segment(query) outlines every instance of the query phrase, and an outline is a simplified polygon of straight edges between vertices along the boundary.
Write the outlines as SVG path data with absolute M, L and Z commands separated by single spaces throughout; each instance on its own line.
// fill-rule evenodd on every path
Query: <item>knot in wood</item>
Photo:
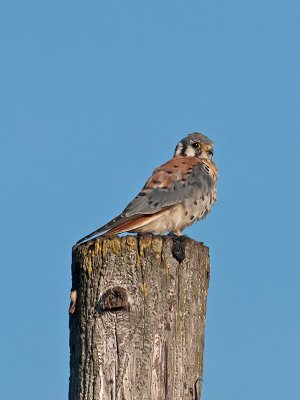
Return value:
M 99 313 L 109 311 L 118 311 L 127 308 L 128 304 L 128 297 L 126 289 L 118 286 L 113 288 L 112 288 L 103 293 L 101 297 L 97 306 L 97 310 Z

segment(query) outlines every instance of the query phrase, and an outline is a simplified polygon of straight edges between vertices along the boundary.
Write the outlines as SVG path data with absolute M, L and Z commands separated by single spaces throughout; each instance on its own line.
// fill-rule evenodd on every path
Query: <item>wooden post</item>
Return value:
M 209 279 L 209 256 L 207 247 L 187 237 L 156 236 L 148 235 L 105 238 L 101 237 L 82 244 L 73 250 L 72 277 L 73 281 L 70 312 L 70 377 L 69 400 L 189 400 L 200 399 L 201 383 L 203 364 L 204 333 L 206 314 L 206 302 Z

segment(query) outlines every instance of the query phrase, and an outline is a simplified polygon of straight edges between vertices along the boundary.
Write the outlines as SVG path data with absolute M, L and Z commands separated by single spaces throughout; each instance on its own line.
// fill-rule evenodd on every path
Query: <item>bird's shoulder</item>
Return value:
M 168 188 L 172 186 L 174 182 L 179 181 L 185 181 L 192 172 L 195 167 L 201 164 L 201 160 L 195 157 L 184 157 L 176 156 L 171 159 L 154 170 L 151 176 L 147 181 L 145 185 L 148 189 L 163 188 Z

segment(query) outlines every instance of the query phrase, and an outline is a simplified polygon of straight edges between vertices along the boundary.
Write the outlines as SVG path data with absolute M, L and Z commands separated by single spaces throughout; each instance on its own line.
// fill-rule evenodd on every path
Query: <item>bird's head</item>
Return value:
M 177 145 L 175 151 L 175 156 L 190 157 L 194 157 L 211 160 L 213 155 L 213 142 L 206 136 L 200 133 L 195 132 L 190 134 L 180 141 Z

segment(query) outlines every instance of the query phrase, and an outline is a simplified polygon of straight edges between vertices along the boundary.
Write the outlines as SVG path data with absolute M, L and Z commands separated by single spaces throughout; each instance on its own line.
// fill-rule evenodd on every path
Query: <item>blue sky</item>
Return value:
M 178 141 L 189 132 L 200 131 L 215 140 L 215 160 L 220 170 L 218 203 L 206 220 L 191 227 L 185 233 L 211 247 L 211 279 L 208 302 L 203 399 L 241 400 L 296 399 L 299 387 L 300 331 L 299 304 L 300 293 L 299 250 L 299 184 L 296 175 L 299 170 L 300 6 L 298 1 L 166 1 L 29 1 L 0 0 L 0 94 L 1 249 L 2 278 L 0 284 L 2 311 L 0 383 L 0 397 L 4 399 L 52 400 L 67 398 L 69 372 L 68 325 L 71 249 L 73 243 L 120 212 L 140 189 L 154 168 L 170 158 Z

